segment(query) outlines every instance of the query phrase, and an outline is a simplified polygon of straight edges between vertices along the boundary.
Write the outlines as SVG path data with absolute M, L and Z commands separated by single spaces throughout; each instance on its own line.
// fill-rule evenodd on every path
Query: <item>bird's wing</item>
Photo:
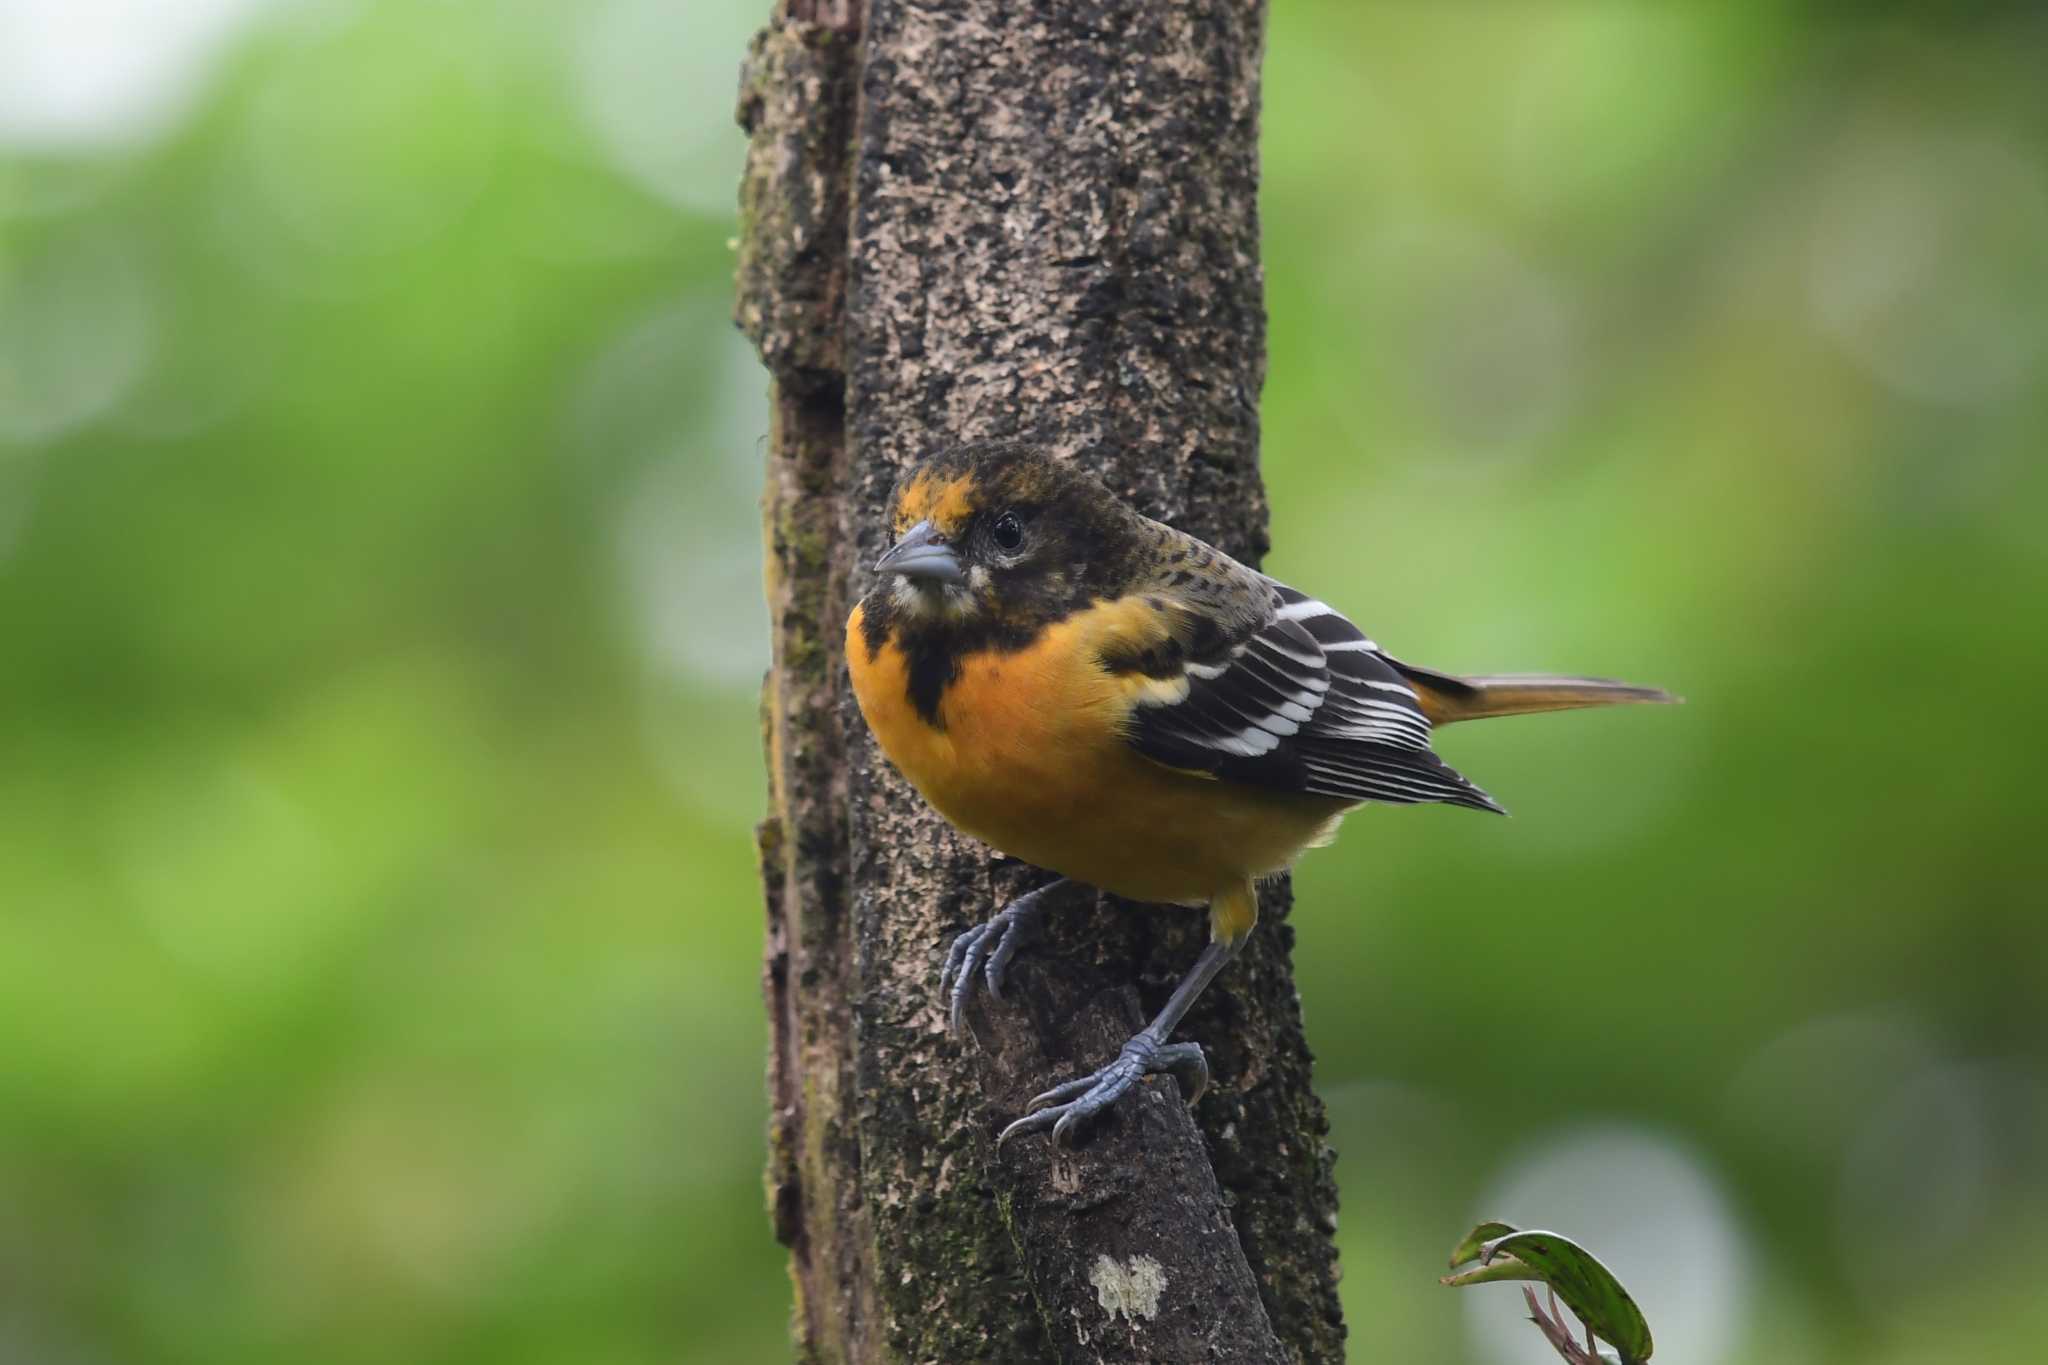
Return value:
M 1257 786 L 1351 800 L 1396 803 L 1445 802 L 1498 811 L 1490 798 L 1430 752 L 1430 725 L 1414 690 L 1365 634 L 1334 609 L 1271 579 L 1224 560 L 1231 574 L 1204 574 L 1195 591 L 1168 579 L 1147 596 L 1173 617 L 1172 646 L 1127 657 L 1104 656 L 1110 668 L 1143 671 L 1154 683 L 1137 693 L 1127 738 L 1143 754 L 1167 765 Z

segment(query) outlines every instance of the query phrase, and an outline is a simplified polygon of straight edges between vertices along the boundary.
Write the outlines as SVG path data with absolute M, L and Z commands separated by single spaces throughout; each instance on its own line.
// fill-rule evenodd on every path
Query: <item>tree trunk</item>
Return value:
M 1256 451 L 1264 330 L 1256 223 L 1256 141 L 1263 6 L 1250 0 L 782 1 L 746 62 L 739 111 L 752 143 L 742 195 L 738 317 L 774 378 L 765 516 L 775 651 L 763 703 L 772 796 L 759 841 L 767 901 L 766 991 L 771 1019 L 769 1192 L 776 1235 L 791 1249 L 798 1358 L 807 1361 L 1340 1361 L 1331 1158 L 1291 978 L 1285 882 L 1264 889 L 1264 922 L 1179 1031 L 1207 1048 L 1215 1083 L 1191 1114 L 1169 1078 L 1142 1087 L 1068 1154 L 1033 1136 L 998 1156 L 992 1136 L 1039 1089 L 1104 1062 L 1165 996 L 1205 941 L 1206 916 L 1083 895 L 1053 910 L 1046 937 L 1020 957 L 1005 1003 L 973 1010 L 967 1038 L 949 1036 L 937 972 L 949 939 L 1042 877 L 949 829 L 880 756 L 852 701 L 841 658 L 843 623 L 884 543 L 887 493 L 904 463 L 965 439 L 1022 436 L 1088 465 L 1142 509 L 1255 562 L 1267 545 Z

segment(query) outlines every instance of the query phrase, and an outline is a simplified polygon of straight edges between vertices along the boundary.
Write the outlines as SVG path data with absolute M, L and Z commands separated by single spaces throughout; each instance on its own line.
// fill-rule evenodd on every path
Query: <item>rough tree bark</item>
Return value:
M 1207 1047 L 1215 1084 L 1191 1115 L 1167 1078 L 1145 1087 L 1069 1155 L 1034 1137 L 998 1157 L 992 1135 L 1037 1089 L 1106 1060 L 1192 961 L 1207 931 L 1204 915 L 1081 898 L 1054 911 L 1046 940 L 1020 958 L 1007 1003 L 975 1010 L 969 1039 L 950 1038 L 936 982 L 943 946 L 1036 878 L 946 827 L 880 757 L 851 700 L 839 647 L 844 620 L 883 544 L 885 498 L 902 464 L 968 438 L 1023 435 L 1088 464 L 1142 508 L 1254 562 L 1267 546 L 1256 446 L 1264 325 L 1256 227 L 1256 142 L 1263 7 L 1255 0 L 781 0 L 745 62 L 738 115 L 752 142 L 742 194 L 738 319 L 771 371 L 774 399 L 765 514 L 775 651 L 763 703 L 772 796 L 759 842 L 767 902 L 766 995 L 771 1018 L 769 1196 L 776 1235 L 790 1248 L 798 1356 L 805 1361 L 1340 1361 L 1331 1159 L 1292 982 L 1285 882 L 1265 888 L 1263 925 L 1180 1031 Z

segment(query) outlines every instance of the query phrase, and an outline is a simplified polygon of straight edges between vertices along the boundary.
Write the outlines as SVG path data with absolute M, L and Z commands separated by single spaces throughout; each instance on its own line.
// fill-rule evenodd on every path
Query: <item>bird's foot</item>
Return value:
M 979 975 L 992 997 L 1000 999 L 1006 970 L 1019 948 L 1042 934 L 1044 910 L 1043 898 L 1055 883 L 1020 896 L 984 923 L 955 937 L 940 976 L 939 989 L 943 995 L 950 989 L 950 1028 L 957 1034 L 961 1028 L 964 1009 Z
M 1114 1104 L 1145 1075 L 1164 1073 L 1175 1075 L 1186 1101 L 1192 1104 L 1208 1086 L 1209 1073 L 1202 1047 L 1193 1042 L 1165 1043 L 1148 1030 L 1131 1037 L 1113 1062 L 1090 1074 L 1062 1084 L 1032 1099 L 1025 1115 L 1007 1126 L 998 1137 L 999 1151 L 1012 1138 L 1050 1129 L 1055 1143 L 1071 1147 L 1075 1130 Z

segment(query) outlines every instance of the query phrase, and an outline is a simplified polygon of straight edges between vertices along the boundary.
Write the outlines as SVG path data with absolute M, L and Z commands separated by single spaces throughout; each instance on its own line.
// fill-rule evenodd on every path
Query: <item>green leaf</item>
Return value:
M 1518 1231 L 1513 1226 L 1502 1222 L 1485 1222 L 1476 1226 L 1454 1249 L 1448 1265 L 1454 1270 L 1459 1266 L 1478 1259 L 1485 1243 Z
M 1474 1284 L 1517 1280 L 1542 1282 L 1545 1278 L 1541 1273 L 1511 1256 L 1502 1256 L 1492 1263 L 1441 1278 L 1439 1283 L 1451 1287 L 1461 1287 Z
M 1650 1357 L 1654 1344 L 1644 1315 L 1615 1276 L 1589 1251 L 1561 1235 L 1545 1231 L 1516 1231 L 1495 1237 L 1480 1246 L 1478 1259 L 1486 1269 L 1503 1259 L 1535 1273 L 1504 1275 L 1500 1278 L 1535 1278 L 1547 1283 L 1596 1335 L 1617 1347 L 1624 1365 L 1640 1365 Z

